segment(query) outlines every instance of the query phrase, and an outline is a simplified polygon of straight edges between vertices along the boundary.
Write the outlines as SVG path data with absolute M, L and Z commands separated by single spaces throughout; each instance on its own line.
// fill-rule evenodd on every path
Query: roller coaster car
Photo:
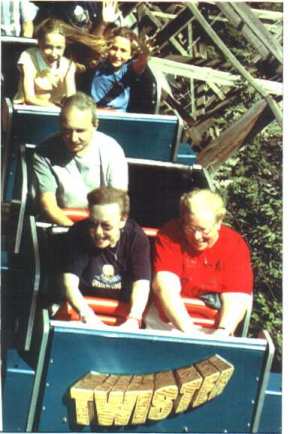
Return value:
M 27 142 L 37 144 L 44 138 L 57 130 L 59 112 L 33 107 L 9 107 L 4 147 L 3 176 L 3 198 L 16 205 L 16 235 L 11 248 L 6 243 L 7 233 L 2 244 L 2 285 L 3 431 L 12 432 L 175 432 L 281 432 L 281 403 L 280 376 L 270 375 L 274 349 L 271 338 L 265 330 L 258 338 L 247 338 L 245 328 L 241 337 L 229 337 L 224 339 L 196 337 L 142 329 L 135 333 L 123 332 L 116 327 L 111 330 L 96 329 L 75 320 L 69 321 L 55 319 L 49 316 L 47 308 L 53 302 L 62 301 L 54 279 L 59 264 L 58 255 L 63 255 L 61 229 L 48 224 L 41 219 L 34 200 L 35 191 L 31 176 L 31 158 L 36 145 L 22 145 Z M 106 133 L 115 132 L 128 157 L 129 169 L 129 191 L 131 199 L 131 215 L 144 227 L 149 227 L 153 237 L 158 227 L 178 213 L 177 205 L 180 194 L 195 187 L 209 187 L 209 179 L 201 166 L 193 165 L 191 155 L 188 164 L 179 164 L 187 159 L 180 152 L 181 127 L 177 118 L 158 115 L 106 114 L 100 118 Z M 120 322 L 127 316 L 127 306 L 111 300 L 94 300 L 97 313 L 107 315 L 106 321 Z M 205 307 L 192 300 L 187 300 L 189 307 L 204 313 Z M 208 317 L 204 319 L 212 326 L 218 313 L 207 309 Z
M 58 246 L 59 238 L 51 252 L 48 244 L 56 241 L 50 230 L 58 232 L 58 228 L 49 228 L 32 213 L 33 208 L 27 205 L 24 211 L 24 228 L 18 255 L 14 255 L 15 263 L 10 263 L 5 305 L 12 321 L 12 340 L 5 348 L 5 368 L 3 396 L 4 410 L 4 431 L 49 431 L 68 432 L 81 430 L 99 432 L 118 431 L 127 432 L 213 432 L 256 432 L 261 424 L 279 431 L 279 413 L 274 417 L 264 416 L 264 402 L 276 400 L 280 395 L 268 393 L 267 388 L 274 349 L 271 339 L 266 332 L 259 339 L 247 338 L 206 339 L 155 331 L 141 330 L 137 333 L 97 330 L 75 320 L 69 321 L 50 319 L 46 308 L 50 296 L 55 302 L 52 272 L 58 261 L 55 252 L 62 253 Z M 194 179 L 201 186 L 207 183 L 201 169 L 167 163 L 129 160 L 130 174 L 130 193 L 132 197 L 132 215 L 143 225 L 159 225 L 177 212 L 176 203 L 181 190 L 193 187 Z M 100 300 L 97 307 L 100 314 L 107 313 L 107 320 L 118 322 L 116 318 L 126 314 L 126 307 L 109 300 Z M 29 175 L 26 165 L 33 149 L 22 147 L 24 174 Z M 16 405 L 14 397 L 19 395 L 21 389 L 20 405 Z M 27 177 L 26 198 L 31 187 Z M 146 189 L 155 194 L 146 196 Z M 159 203 L 171 205 L 161 207 Z

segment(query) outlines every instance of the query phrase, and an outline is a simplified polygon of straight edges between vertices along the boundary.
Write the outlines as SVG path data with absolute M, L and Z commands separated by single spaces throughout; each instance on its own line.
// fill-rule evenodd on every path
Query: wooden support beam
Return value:
M 282 20 L 283 18 L 283 12 L 260 9 L 251 8 L 252 12 L 261 20 L 266 20 L 273 21 Z
M 218 2 L 217 6 L 227 18 L 231 25 L 233 25 L 245 38 L 252 46 L 256 49 L 263 59 L 265 59 L 269 56 L 270 52 L 265 46 L 261 40 L 256 36 L 248 25 L 244 22 L 240 16 L 234 9 L 230 3 Z
M 166 59 L 163 58 L 151 57 L 148 62 L 151 69 L 157 73 L 162 70 L 162 73 L 186 77 L 190 79 L 200 80 L 209 84 L 215 84 L 219 86 L 236 86 L 241 80 L 241 76 L 222 71 L 212 68 L 187 64 Z M 270 80 L 256 79 L 250 76 L 253 83 L 265 93 L 268 92 L 277 95 L 282 95 L 282 83 L 271 81 Z
M 160 29 L 160 30 L 155 36 L 156 44 L 161 48 L 168 43 L 168 41 L 182 31 L 190 22 L 194 20 L 192 13 L 187 9 L 189 8 L 184 8 L 174 19 Z
M 216 139 L 212 142 L 203 150 L 198 154 L 198 163 L 209 170 L 216 171 L 245 141 L 252 131 L 262 114 L 267 108 L 267 103 L 263 99 L 257 102 L 243 115 L 228 128 Z
M 157 28 L 161 28 L 164 27 L 162 23 L 147 6 L 143 5 L 143 11 L 146 16 L 154 23 Z M 177 50 L 180 54 L 185 56 L 189 54 L 188 53 L 174 36 L 171 36 L 169 39 L 172 44 Z M 161 48 L 159 43 L 155 37 L 155 44 Z
M 233 86 L 242 79 L 239 75 L 234 75 L 230 73 L 216 70 L 212 68 L 196 66 L 194 65 L 184 64 L 163 58 L 151 57 L 149 60 L 149 66 L 154 70 L 158 70 L 164 73 L 200 80 L 202 81 L 215 83 L 221 85 Z
M 264 45 L 281 64 L 283 61 L 283 53 L 282 48 L 278 42 L 271 35 L 252 11 L 250 7 L 245 3 L 238 2 L 238 3 L 233 2 L 232 6 L 237 12 L 241 17 L 243 21 L 247 24 L 252 31 L 261 41 Z
M 228 20 L 235 28 L 239 29 L 242 27 L 243 23 L 242 19 L 241 18 L 236 11 L 232 8 L 231 3 L 227 2 L 218 2 L 216 5 L 220 10 L 225 15 Z
M 186 3 L 188 8 L 192 11 L 196 19 L 200 24 L 204 30 L 222 52 L 225 56 L 231 63 L 239 72 L 249 84 L 253 86 L 256 91 L 265 98 L 274 114 L 276 118 L 280 125 L 282 125 L 283 119 L 281 110 L 279 106 L 264 89 L 251 75 L 244 67 L 227 47 L 223 42 L 218 35 L 212 28 L 196 6 L 195 2 L 191 1 Z

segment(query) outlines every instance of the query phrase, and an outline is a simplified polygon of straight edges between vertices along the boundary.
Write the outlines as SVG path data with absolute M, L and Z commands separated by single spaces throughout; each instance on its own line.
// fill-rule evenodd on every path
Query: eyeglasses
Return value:
M 207 228 L 202 227 L 198 226 L 193 226 L 188 223 L 183 222 L 183 226 L 184 232 L 190 234 L 194 234 L 198 232 L 204 236 L 208 236 L 212 231 L 216 224 L 215 222 L 211 227 Z

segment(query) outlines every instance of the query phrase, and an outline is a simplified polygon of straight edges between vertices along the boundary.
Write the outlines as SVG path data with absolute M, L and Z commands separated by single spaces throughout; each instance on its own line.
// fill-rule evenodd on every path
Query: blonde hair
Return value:
M 180 213 L 182 217 L 189 214 L 197 214 L 200 207 L 207 208 L 211 210 L 215 214 L 217 222 L 221 221 L 225 217 L 226 211 L 224 201 L 220 195 L 208 189 L 197 189 L 183 194 L 180 199 Z
M 39 41 L 43 41 L 43 40 L 47 34 L 52 33 L 58 33 L 66 37 L 65 29 L 64 28 L 64 24 L 61 20 L 48 18 L 49 19 L 47 19 L 40 23 L 36 30 L 36 36 L 38 40 Z
M 65 37 L 68 44 L 75 43 L 79 43 L 87 47 L 96 54 L 101 57 L 105 55 L 107 50 L 107 41 L 103 37 L 99 37 L 73 27 L 59 19 L 54 19 L 48 18 L 39 24 L 36 30 L 36 36 L 38 41 L 42 41 L 46 34 L 54 32 L 62 35 Z

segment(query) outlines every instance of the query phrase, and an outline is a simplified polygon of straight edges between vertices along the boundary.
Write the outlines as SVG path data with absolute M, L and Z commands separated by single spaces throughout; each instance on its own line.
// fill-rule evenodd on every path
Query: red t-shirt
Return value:
M 199 252 L 193 251 L 188 245 L 184 237 L 180 221 L 177 219 L 169 222 L 159 231 L 155 245 L 154 266 L 154 271 L 168 271 L 176 274 L 180 278 L 182 289 L 181 295 L 185 297 L 198 297 L 200 293 L 211 292 L 239 292 L 251 294 L 253 289 L 253 275 L 251 265 L 250 254 L 248 246 L 242 236 L 232 229 L 224 225 L 221 226 L 218 240 L 212 247 Z

